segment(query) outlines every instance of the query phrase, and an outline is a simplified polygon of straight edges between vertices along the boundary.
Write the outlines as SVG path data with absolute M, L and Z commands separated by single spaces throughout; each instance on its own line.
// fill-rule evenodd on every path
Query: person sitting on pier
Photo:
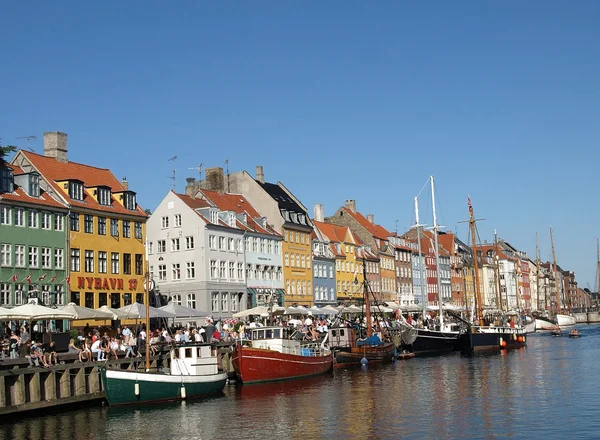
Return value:
M 102 349 L 101 344 L 102 343 L 101 339 L 96 339 L 93 343 L 91 347 L 92 355 L 95 353 L 97 354 L 96 361 L 101 361 L 105 359 L 105 351 Z
M 14 359 L 18 358 L 18 350 L 20 342 L 20 336 L 18 335 L 13 331 L 12 331 L 10 336 L 9 341 L 10 359 Z
M 115 337 L 111 337 L 109 340 L 108 350 L 109 349 L 108 353 L 107 358 L 110 358 L 111 355 L 113 355 L 115 359 L 118 359 L 117 351 L 119 350 L 119 344 Z
M 31 344 L 29 360 L 31 366 L 36 365 L 34 366 L 39 366 L 39 361 L 41 361 L 44 367 L 49 367 L 43 352 L 41 346 L 34 341 Z
M 71 354 L 77 354 L 78 356 L 78 360 L 79 362 L 83 362 L 83 351 L 75 346 L 75 342 L 73 338 L 71 338 L 69 344 L 68 349 L 68 353 Z
M 45 357 L 49 365 L 58 365 L 58 359 L 56 351 L 55 343 L 54 341 L 50 341 L 50 342 L 45 350 Z

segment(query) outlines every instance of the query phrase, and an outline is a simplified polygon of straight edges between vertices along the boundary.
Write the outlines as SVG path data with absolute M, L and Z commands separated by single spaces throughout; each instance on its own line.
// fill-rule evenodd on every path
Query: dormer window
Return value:
M 105 206 L 110 206 L 111 204 L 111 192 L 110 188 L 104 187 L 100 187 L 99 189 L 98 187 L 97 199 L 99 204 Z
M 71 180 L 73 181 L 69 181 L 69 194 L 70 198 L 74 200 L 83 201 L 83 184 L 81 181 L 77 181 Z
M 235 214 L 233 213 L 229 213 L 229 226 L 231 227 L 235 227 L 236 225 L 236 221 Z
M 211 223 L 216 224 L 218 224 L 218 211 L 214 210 L 211 210 L 210 213 L 210 219 Z
M 11 193 L 14 191 L 13 174 L 11 169 L 7 168 L 2 168 L 0 171 L 0 192 L 5 193 Z
M 29 192 L 30 196 L 34 197 L 38 197 L 40 196 L 40 192 L 39 175 L 37 174 L 30 174 L 29 177 Z
M 137 207 L 136 199 L 136 195 L 134 192 L 130 191 L 126 191 L 123 195 L 123 204 L 126 209 L 134 211 Z
M 306 219 L 304 214 L 299 214 L 298 216 L 299 222 L 300 224 L 305 225 L 306 225 Z

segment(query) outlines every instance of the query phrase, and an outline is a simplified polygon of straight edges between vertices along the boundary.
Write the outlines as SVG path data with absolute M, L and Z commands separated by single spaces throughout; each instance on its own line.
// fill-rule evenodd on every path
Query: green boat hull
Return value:
M 101 369 L 101 375 L 104 389 L 108 403 L 112 406 L 189 399 L 189 398 L 219 394 L 223 391 L 227 378 L 225 373 L 216 374 L 211 376 L 198 376 L 196 381 L 193 376 L 176 377 L 161 374 L 125 372 L 117 372 L 123 377 L 110 377 L 105 369 Z M 182 387 L 186 389 L 182 397 Z M 136 394 L 136 384 L 138 385 Z

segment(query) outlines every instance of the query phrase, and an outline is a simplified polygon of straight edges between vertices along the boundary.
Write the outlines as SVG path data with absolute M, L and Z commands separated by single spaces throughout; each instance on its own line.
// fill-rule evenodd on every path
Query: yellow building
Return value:
M 68 221 L 69 234 L 67 248 L 69 253 L 64 257 L 68 260 L 69 276 L 69 301 L 85 307 L 96 308 L 104 305 L 117 308 L 136 302 L 144 303 L 145 241 L 147 215 L 136 202 L 136 193 L 129 189 L 126 180 L 119 182 L 109 170 L 67 161 L 66 133 L 44 133 L 44 156 L 24 151 L 15 159 L 24 166 L 32 167 L 41 174 L 45 191 L 71 206 Z
M 314 226 L 330 241 L 336 260 L 336 292 L 338 301 L 351 301 L 363 298 L 364 281 L 362 260 L 357 259 L 358 249 L 360 246 L 359 241 L 347 226 L 338 226 L 333 224 L 316 221 L 314 221 Z
M 384 301 L 398 301 L 398 296 L 396 286 L 395 257 L 395 255 L 389 255 L 388 252 L 393 248 L 387 242 L 385 246 L 385 252 L 382 248 L 380 252 L 380 262 L 381 284 L 381 292 L 382 294 L 381 299 Z
M 283 263 L 283 272 L 285 291 L 285 304 L 311 305 L 314 304 L 311 263 L 312 259 L 311 232 L 306 230 L 306 228 L 300 228 L 292 224 L 285 223 L 282 228 L 283 240 L 282 245 Z

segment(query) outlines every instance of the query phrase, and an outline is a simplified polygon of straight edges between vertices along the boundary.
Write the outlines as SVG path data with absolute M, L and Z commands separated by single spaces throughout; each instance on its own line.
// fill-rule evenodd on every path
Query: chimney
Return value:
M 206 179 L 206 184 L 205 189 L 216 191 L 222 193 L 224 192 L 224 172 L 222 167 L 214 167 L 212 168 L 206 168 L 205 173 Z
M 324 206 L 321 204 L 316 204 L 314 207 L 314 220 L 320 222 L 324 222 Z
M 264 173 L 263 166 L 259 165 L 257 166 L 256 167 L 256 180 L 264 184 L 265 182 L 264 177 Z
M 356 201 L 354 200 L 346 200 L 345 203 L 345 208 L 353 212 L 354 213 L 356 213 Z
M 367 218 L 368 221 L 372 224 L 374 224 L 374 215 L 372 214 L 367 214 L 366 218 Z
M 124 190 L 128 190 L 129 189 L 128 182 L 126 179 L 126 177 L 123 177 L 122 182 L 121 180 L 121 184 Z
M 58 161 L 67 163 L 67 134 L 60 132 L 44 132 L 44 154 L 46 157 L 50 157 L 54 158 Z
M 186 181 L 187 185 L 191 185 L 192 184 L 197 180 L 193 177 L 190 177 L 186 178 Z

